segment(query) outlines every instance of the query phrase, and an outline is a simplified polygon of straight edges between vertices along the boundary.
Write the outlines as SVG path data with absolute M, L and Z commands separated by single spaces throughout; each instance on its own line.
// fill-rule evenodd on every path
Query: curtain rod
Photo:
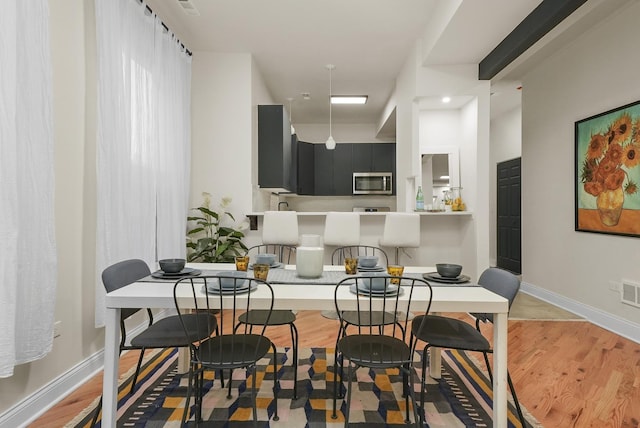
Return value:
M 181 41 L 176 38 L 176 42 L 184 49 L 188 56 L 192 56 L 192 52 L 187 48 L 185 46 Z M 167 25 L 162 21 L 160 21 L 161 24 L 164 29 L 175 36 L 175 33 L 169 29 Z M 149 6 L 145 4 L 146 9 L 154 16 L 158 17 L 157 16 Z M 138 0 L 139 3 L 142 4 L 144 0 Z

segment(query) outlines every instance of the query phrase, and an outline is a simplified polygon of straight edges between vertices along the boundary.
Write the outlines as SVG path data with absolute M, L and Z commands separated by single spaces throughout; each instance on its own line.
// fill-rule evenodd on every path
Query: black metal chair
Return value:
M 413 321 L 411 332 L 411 341 L 412 349 L 416 348 L 418 340 L 427 343 L 423 350 L 422 363 L 422 382 L 420 398 L 420 418 L 424 420 L 424 384 L 426 373 L 427 351 L 429 347 L 433 347 L 482 352 L 491 381 L 493 382 L 491 367 L 489 363 L 488 354 L 494 352 L 488 340 L 481 334 L 480 322 L 493 322 L 493 313 L 474 313 L 470 315 L 476 317 L 475 328 L 463 320 L 435 315 L 425 315 L 417 316 Z M 520 287 L 520 280 L 510 272 L 497 268 L 488 268 L 481 275 L 478 281 L 479 285 L 506 298 L 509 302 L 510 308 Z M 525 420 L 510 376 L 507 370 L 507 379 L 518 415 L 523 427 L 525 427 Z
M 380 264 L 383 266 L 388 266 L 388 258 L 386 252 L 381 248 L 373 246 L 359 245 L 355 245 L 353 246 L 346 246 L 338 247 L 333 251 L 331 261 L 332 265 L 342 265 L 345 258 L 356 258 L 360 256 L 378 256 Z
M 417 310 L 411 304 L 414 293 L 424 294 L 428 300 L 425 306 L 421 305 L 420 310 L 429 313 L 432 297 L 432 290 L 428 282 L 417 278 L 400 277 L 400 287 L 390 284 L 385 291 L 377 291 L 367 286 L 371 278 L 379 281 L 380 277 L 363 275 L 344 279 L 336 285 L 334 295 L 336 310 L 340 318 L 339 338 L 336 347 L 337 353 L 334 363 L 333 419 L 337 418 L 336 405 L 338 394 L 338 360 L 342 361 L 346 358 L 349 362 L 347 394 L 345 409 L 345 426 L 349 425 L 353 371 L 353 366 L 377 369 L 398 368 L 403 376 L 403 392 L 406 402 L 406 423 L 410 423 L 410 398 L 413 406 L 414 421 L 417 427 L 420 419 L 414 394 L 414 377 L 412 350 L 405 340 L 405 336 L 410 310 Z M 347 334 L 346 323 L 357 329 L 357 333 Z M 345 320 L 345 314 L 352 314 L 357 322 Z M 348 295 L 355 295 L 352 299 L 345 299 Z M 394 293 L 392 287 L 396 288 Z
M 253 310 L 239 316 L 238 320 L 239 324 L 261 325 L 266 322 L 268 326 L 274 326 L 289 325 L 291 334 L 292 346 L 292 362 L 294 382 L 293 395 L 293 399 L 297 399 L 297 390 L 298 348 L 298 332 L 295 325 L 296 317 L 295 313 L 291 310 L 273 310 L 268 320 L 266 318 L 266 311 L 262 310 Z M 269 253 L 276 254 L 276 261 L 280 263 L 289 264 L 295 263 L 296 247 L 287 245 L 273 244 L 262 244 L 249 248 L 247 253 L 250 257 L 258 254 Z
M 133 377 L 130 392 L 134 393 L 140 369 L 146 349 L 177 347 L 187 347 L 193 342 L 198 342 L 206 340 L 217 331 L 217 322 L 214 315 L 206 313 L 202 313 L 185 315 L 182 321 L 177 315 L 167 317 L 154 322 L 152 311 L 147 307 L 148 325 L 144 331 L 131 339 L 127 345 L 127 331 L 125 325 L 125 320 L 144 309 L 140 308 L 123 308 L 121 312 L 120 321 L 121 338 L 119 348 L 120 353 L 125 350 L 141 350 Z M 102 274 L 102 282 L 107 292 L 113 291 L 137 281 L 151 274 L 149 267 L 144 261 L 137 259 L 131 259 L 119 262 L 106 268 Z M 95 426 L 100 412 L 102 403 L 101 399 L 95 412 L 91 427 Z M 185 335 L 185 326 L 187 331 L 189 335 Z
M 264 334 L 273 310 L 274 293 L 271 286 L 268 282 L 252 278 L 240 278 L 220 273 L 213 275 L 207 275 L 194 278 L 184 278 L 177 281 L 174 287 L 174 300 L 180 319 L 184 319 L 185 313 L 189 310 L 208 312 L 215 309 L 219 310 L 218 318 L 219 334 L 200 344 L 196 342 L 190 346 L 190 364 L 187 396 L 182 421 L 183 426 L 187 419 L 190 399 L 195 389 L 195 425 L 198 426 L 202 420 L 202 399 L 205 369 L 218 372 L 243 368 L 252 371 L 252 399 L 254 426 L 257 426 L 256 387 L 256 363 L 272 350 L 273 356 L 275 414 L 273 420 L 278 421 L 277 407 L 278 389 L 276 347 Z M 262 324 L 244 324 L 244 329 L 234 326 L 235 320 L 242 314 L 256 309 L 256 305 L 265 312 Z M 254 327 L 259 327 L 257 334 L 249 330 Z M 260 294 L 259 300 L 252 297 L 256 294 Z M 228 388 L 231 390 L 231 379 Z

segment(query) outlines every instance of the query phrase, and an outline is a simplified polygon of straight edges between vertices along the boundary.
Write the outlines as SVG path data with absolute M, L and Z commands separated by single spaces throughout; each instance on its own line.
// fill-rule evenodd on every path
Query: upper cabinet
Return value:
M 297 179 L 297 174 L 292 169 L 292 160 L 292 146 L 295 150 L 295 140 L 292 144 L 291 126 L 286 112 L 283 105 L 258 105 L 258 184 L 262 188 L 284 189 L 290 191 L 296 191 L 296 183 L 292 181 Z

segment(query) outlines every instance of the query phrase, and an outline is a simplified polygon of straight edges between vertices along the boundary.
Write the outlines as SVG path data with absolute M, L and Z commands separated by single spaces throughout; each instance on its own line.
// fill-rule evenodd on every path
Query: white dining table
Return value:
M 433 290 L 431 313 L 481 312 L 494 314 L 493 342 L 494 346 L 493 361 L 493 427 L 498 428 L 507 428 L 507 348 L 508 300 L 482 287 L 467 284 L 439 286 L 432 282 Z M 175 308 L 173 290 L 175 281 L 137 282 L 106 294 L 105 342 L 104 355 L 103 390 L 102 427 L 116 427 L 120 329 L 119 324 L 121 308 Z M 330 285 L 310 284 L 302 282 L 298 284 L 272 284 L 275 296 L 274 309 L 313 310 L 324 310 L 334 307 L 334 287 Z M 414 310 L 422 304 L 428 302 L 428 287 L 416 287 L 412 296 L 410 309 Z M 192 268 L 210 271 L 235 270 L 235 264 L 212 264 L 195 263 L 186 265 Z M 430 372 L 433 377 L 440 377 L 440 363 L 439 352 L 435 351 L 430 357 Z M 344 289 L 344 293 L 338 296 L 342 305 L 355 303 L 355 295 Z M 405 267 L 405 274 L 433 272 L 435 268 L 425 267 Z M 262 292 L 259 288 L 252 292 L 252 300 L 267 298 L 267 292 Z M 325 266 L 326 271 L 344 270 L 343 266 Z M 399 300 L 408 298 L 407 292 Z M 295 266 L 284 267 L 295 270 Z

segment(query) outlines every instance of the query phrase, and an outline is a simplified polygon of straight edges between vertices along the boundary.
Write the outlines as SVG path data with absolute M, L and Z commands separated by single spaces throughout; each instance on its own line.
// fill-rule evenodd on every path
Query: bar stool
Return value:
M 265 211 L 263 220 L 262 243 L 264 247 L 268 248 L 273 245 L 279 247 L 278 254 L 276 254 L 278 262 L 291 263 L 291 249 L 287 249 L 288 256 L 284 258 L 283 246 L 296 246 L 299 240 L 298 229 L 298 221 L 297 212 L 293 211 Z M 255 309 L 247 312 L 239 317 L 238 322 L 251 325 L 261 325 L 274 326 L 289 325 L 291 333 L 293 359 L 292 364 L 294 372 L 294 376 L 293 399 L 297 399 L 298 342 L 298 332 L 294 323 L 296 319 L 296 315 L 293 310 L 284 309 L 268 311 Z
M 416 213 L 387 213 L 385 219 L 383 234 L 379 241 L 380 246 L 395 247 L 395 264 L 399 264 L 399 252 L 400 248 L 418 248 L 420 245 L 420 216 Z
M 296 211 L 265 211 L 263 221 L 262 244 L 273 244 L 290 245 L 294 246 L 298 245 L 299 236 L 298 229 L 298 216 Z
M 325 219 L 324 238 L 324 245 L 340 247 L 349 246 L 355 246 L 360 244 L 360 214 L 353 212 L 328 212 Z M 339 319 L 337 312 L 333 310 L 326 310 L 321 312 L 321 315 L 329 319 Z

